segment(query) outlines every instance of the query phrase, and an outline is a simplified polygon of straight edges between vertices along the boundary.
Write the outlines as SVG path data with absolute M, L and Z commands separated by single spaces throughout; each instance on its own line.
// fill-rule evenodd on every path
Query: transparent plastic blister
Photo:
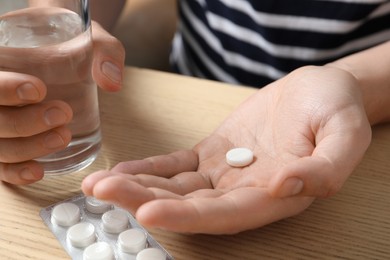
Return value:
M 148 259 L 159 260 L 172 260 L 174 259 L 135 219 L 129 212 L 116 206 L 83 195 L 79 195 L 42 209 L 40 213 L 41 218 L 59 241 L 71 258 L 75 260 L 144 260 Z

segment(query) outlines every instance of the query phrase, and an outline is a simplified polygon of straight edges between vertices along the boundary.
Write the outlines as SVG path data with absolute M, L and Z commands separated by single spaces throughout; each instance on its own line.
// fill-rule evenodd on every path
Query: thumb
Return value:
M 339 191 L 347 179 L 361 161 L 371 141 L 371 128 L 366 118 L 360 118 L 355 115 L 355 121 L 349 119 L 349 124 L 345 123 L 341 124 L 339 123 L 325 127 L 323 131 L 328 134 L 322 138 L 318 138 L 317 144 L 311 156 L 302 157 L 287 164 L 270 180 L 269 187 L 270 196 L 281 198 L 298 195 L 302 196 L 327 197 L 334 195 Z M 338 122 L 348 122 L 349 117 L 347 120 L 335 120 Z
M 318 157 L 303 157 L 285 166 L 271 181 L 269 185 L 269 192 L 274 197 L 283 198 L 298 195 L 305 196 L 328 197 L 338 192 L 346 180 L 350 173 L 342 173 L 336 170 L 332 163 L 324 158 Z
M 360 138 L 361 142 L 352 142 L 352 138 L 344 143 L 339 140 L 334 142 L 323 142 L 328 144 L 326 145 L 322 144 L 318 145 L 312 156 L 303 157 L 284 166 L 271 180 L 269 186 L 269 192 L 274 197 L 283 198 L 297 195 L 306 196 L 312 196 L 325 198 L 333 195 L 337 193 L 358 164 L 359 164 L 370 142 L 370 133 L 364 138 Z M 328 145 L 336 143 L 340 144 L 345 149 L 330 149 L 337 146 Z
M 125 50 L 121 42 L 106 31 L 96 22 L 92 22 L 92 36 L 94 48 L 94 58 L 92 68 L 92 75 L 95 81 L 102 89 L 110 91 L 116 91 L 120 89 L 122 84 L 125 54 Z

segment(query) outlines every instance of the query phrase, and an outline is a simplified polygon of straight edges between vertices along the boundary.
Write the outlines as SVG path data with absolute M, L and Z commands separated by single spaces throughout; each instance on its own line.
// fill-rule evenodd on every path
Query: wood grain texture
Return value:
M 103 136 L 103 144 L 101 152 L 96 162 L 84 171 L 60 177 L 45 178 L 42 182 L 27 186 L 14 186 L 0 183 L 0 259 L 70 259 L 58 242 L 40 219 L 39 212 L 42 208 L 80 193 L 80 183 L 87 174 L 100 169 L 107 169 L 121 161 L 170 152 L 179 149 L 191 147 L 205 137 L 241 102 L 256 91 L 250 88 L 240 87 L 153 71 L 127 67 L 124 87 L 121 92 L 112 94 L 100 93 L 100 101 Z M 177 260 L 223 259 L 390 259 L 390 125 L 383 125 L 375 128 L 373 134 L 373 141 L 363 161 L 346 183 L 340 193 L 329 199 L 316 201 L 310 208 L 300 215 L 257 229 L 229 236 L 187 235 L 155 230 L 148 230 Z

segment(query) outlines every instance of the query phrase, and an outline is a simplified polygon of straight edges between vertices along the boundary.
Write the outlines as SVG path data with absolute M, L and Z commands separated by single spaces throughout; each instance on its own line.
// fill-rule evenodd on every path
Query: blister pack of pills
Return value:
M 75 260 L 170 260 L 174 259 L 135 219 L 129 212 L 116 206 L 96 199 L 92 197 L 87 197 L 79 195 L 74 197 L 42 209 L 40 213 L 41 218 L 56 237 L 70 256 Z

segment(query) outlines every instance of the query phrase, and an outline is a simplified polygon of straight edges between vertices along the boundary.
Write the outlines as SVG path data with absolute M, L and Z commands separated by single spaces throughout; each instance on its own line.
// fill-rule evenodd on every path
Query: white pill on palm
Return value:
M 229 150 L 226 154 L 226 161 L 230 166 L 237 167 L 244 167 L 250 165 L 253 161 L 254 157 L 253 153 L 250 149 L 246 148 L 236 148 Z

